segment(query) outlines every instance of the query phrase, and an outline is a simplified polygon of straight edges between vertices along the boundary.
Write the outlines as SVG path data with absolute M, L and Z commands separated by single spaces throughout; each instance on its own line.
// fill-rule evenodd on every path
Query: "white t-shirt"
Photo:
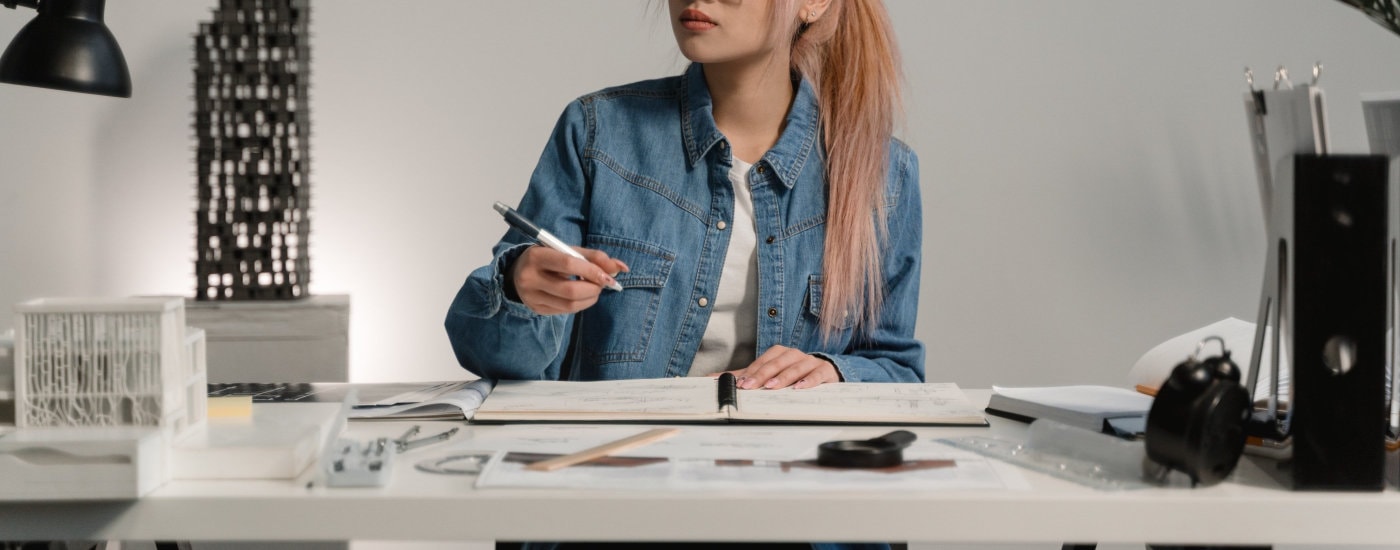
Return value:
M 688 375 L 699 376 L 747 367 L 756 357 L 757 303 L 758 291 L 756 261 L 756 224 L 749 175 L 753 165 L 733 157 L 733 165 L 729 172 L 729 178 L 734 190 L 735 199 L 733 220 L 726 224 L 726 230 L 731 232 L 716 296 L 711 302 L 710 318 Z

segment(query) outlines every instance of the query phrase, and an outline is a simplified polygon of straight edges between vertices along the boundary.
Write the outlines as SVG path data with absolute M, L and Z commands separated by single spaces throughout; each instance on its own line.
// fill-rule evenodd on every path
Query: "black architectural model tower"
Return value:
M 198 192 L 196 274 L 199 300 L 297 299 L 308 296 L 309 174 L 309 0 L 220 0 L 212 22 L 202 23 L 196 39 L 195 80 Z

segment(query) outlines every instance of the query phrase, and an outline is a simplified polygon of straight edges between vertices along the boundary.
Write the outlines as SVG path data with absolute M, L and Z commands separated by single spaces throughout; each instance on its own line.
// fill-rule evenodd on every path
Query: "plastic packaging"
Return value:
M 1169 472 L 1147 459 L 1143 442 L 1139 440 L 1130 441 L 1041 418 L 1031 423 L 1024 442 L 985 437 L 966 437 L 942 439 L 944 443 L 1033 470 L 1102 490 L 1123 490 L 1172 485 L 1190 485 L 1189 479 L 1182 474 Z

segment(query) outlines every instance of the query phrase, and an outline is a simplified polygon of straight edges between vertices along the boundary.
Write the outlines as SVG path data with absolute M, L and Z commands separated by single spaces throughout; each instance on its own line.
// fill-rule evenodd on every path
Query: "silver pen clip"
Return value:
M 424 437 L 417 439 L 408 439 L 419 432 L 419 426 L 415 426 L 395 441 L 396 450 L 401 453 L 430 444 L 447 440 L 455 434 L 459 429 L 455 427 L 447 431 L 434 435 Z
M 394 440 L 397 446 L 409 441 L 409 439 L 420 432 L 421 426 L 417 425 L 414 425 L 403 433 L 400 437 Z

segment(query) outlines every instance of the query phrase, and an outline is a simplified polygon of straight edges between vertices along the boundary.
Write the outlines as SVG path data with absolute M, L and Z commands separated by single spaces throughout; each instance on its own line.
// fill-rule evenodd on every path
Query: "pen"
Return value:
M 493 208 L 502 215 L 509 225 L 531 238 L 548 247 L 585 262 L 589 261 L 573 248 L 506 205 L 500 202 L 495 202 Z M 614 291 L 620 291 L 624 289 L 618 282 L 614 281 L 604 287 Z

